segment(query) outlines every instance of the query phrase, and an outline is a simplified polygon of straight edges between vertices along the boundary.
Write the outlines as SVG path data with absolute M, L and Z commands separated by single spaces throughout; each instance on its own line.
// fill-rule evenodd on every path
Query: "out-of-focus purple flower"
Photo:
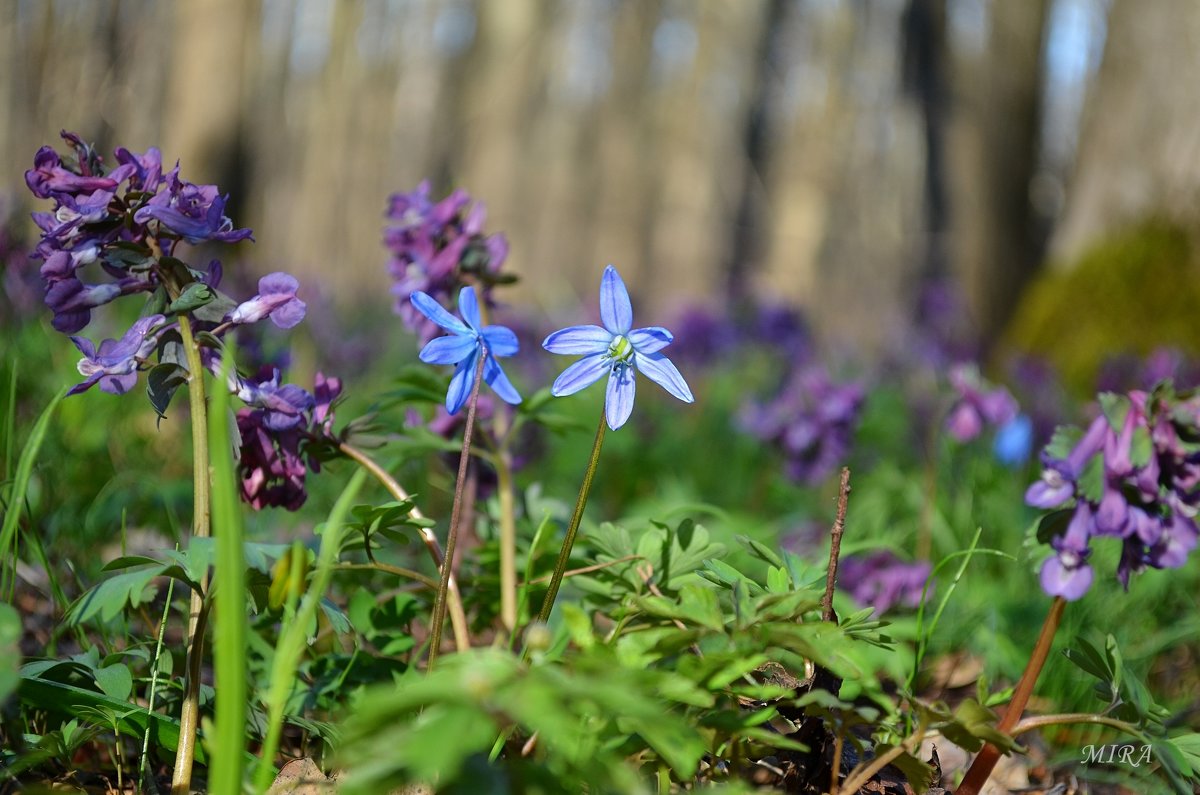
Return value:
M 241 450 L 238 464 L 243 499 L 258 511 L 266 507 L 281 507 L 293 511 L 299 509 L 307 499 L 306 485 L 307 467 L 300 451 L 301 433 L 295 428 L 283 430 L 268 425 L 268 414 L 264 410 L 244 408 L 237 411 L 237 424 L 241 439 Z
M 720 313 L 701 306 L 691 306 L 680 313 L 672 325 L 678 332 L 678 340 L 672 349 L 672 358 L 699 366 L 705 366 L 718 362 L 738 344 L 739 336 L 729 318 Z
M 1116 576 L 1126 588 L 1131 574 L 1145 567 L 1176 568 L 1182 565 L 1200 537 L 1195 518 L 1200 501 L 1199 452 L 1179 442 L 1181 438 L 1195 439 L 1200 431 L 1200 418 L 1192 395 L 1178 395 L 1167 381 L 1150 393 L 1134 391 L 1124 396 L 1102 395 L 1103 411 L 1080 436 L 1060 432 L 1043 453 L 1044 472 L 1040 481 L 1029 488 L 1025 498 L 1029 504 L 1048 509 L 1075 502 L 1066 530 L 1050 539 L 1056 554 L 1043 563 L 1041 577 L 1043 588 L 1049 594 L 1075 600 L 1089 589 L 1094 575 L 1088 562 L 1090 538 L 1107 536 L 1121 539 L 1123 548 Z
M 946 421 L 946 429 L 958 442 L 967 442 L 977 437 L 987 425 L 999 427 L 1011 421 L 1017 416 L 1018 406 L 1008 390 L 1002 387 L 992 387 L 983 381 L 974 365 L 958 365 L 950 371 L 950 382 L 959 397 L 951 408 Z
M 410 299 L 415 292 L 424 292 L 439 302 L 446 302 L 461 287 L 469 283 L 477 284 L 481 291 L 480 300 L 490 304 L 490 288 L 492 283 L 502 278 L 499 273 L 508 253 L 508 242 L 502 234 L 486 236 L 482 233 L 487 213 L 482 203 L 472 204 L 466 191 L 457 190 L 437 203 L 431 202 L 429 181 L 424 181 L 411 193 L 398 193 L 390 196 L 384 242 L 391 254 L 388 270 L 395 283 L 391 291 L 396 298 L 395 309 L 407 327 L 416 332 L 423 344 L 437 336 L 437 326 L 416 309 Z
M 751 321 L 750 336 L 754 341 L 774 348 L 782 353 L 787 361 L 794 362 L 806 358 L 812 346 L 812 339 L 809 327 L 803 315 L 794 307 L 782 304 L 767 304 L 758 306 Z
M 1111 356 L 1102 363 L 1097 378 L 1097 392 L 1119 392 L 1131 389 L 1151 389 L 1162 380 L 1171 379 L 1179 390 L 1200 386 L 1200 363 L 1174 348 L 1159 348 L 1144 357 L 1128 353 Z
M 145 224 L 152 218 L 186 241 L 193 244 L 208 240 L 213 240 L 230 243 L 254 238 L 250 229 L 234 229 L 232 220 L 223 214 L 229 196 L 220 196 L 216 185 L 196 185 L 179 178 L 177 165 L 166 179 L 167 190 L 157 194 L 134 214 L 135 223 Z
M 228 316 L 228 322 L 235 324 L 246 324 L 255 323 L 268 316 L 277 327 L 284 329 L 292 328 L 301 322 L 305 316 L 306 304 L 297 298 L 299 282 L 289 274 L 281 272 L 275 272 L 262 277 L 259 282 L 259 293 L 252 298 L 238 305 Z
M 474 287 L 463 287 L 459 295 L 459 310 L 462 316 L 461 321 L 449 313 L 428 294 L 417 291 L 411 298 L 413 304 L 423 315 L 451 334 L 430 340 L 420 353 L 420 360 L 430 364 L 457 365 L 447 393 L 446 408 L 451 415 L 457 413 L 467 401 L 473 388 L 477 368 L 483 366 L 482 378 L 505 401 L 514 405 L 521 402 L 521 397 L 502 370 L 495 357 L 515 356 L 520 345 L 512 330 L 496 325 L 483 326 Z
M 86 379 L 71 389 L 68 395 L 84 392 L 98 383 L 102 391 L 119 395 L 128 392 L 136 385 L 138 367 L 146 361 L 157 345 L 157 334 L 150 334 L 151 329 L 166 320 L 161 314 L 140 318 L 119 340 L 106 339 L 96 348 L 90 340 L 76 336 L 70 339 L 85 357 L 78 362 L 78 370 Z
M 314 403 L 312 421 L 312 430 L 332 439 L 333 433 L 332 428 L 334 420 L 333 405 L 340 398 L 343 388 L 341 380 L 335 377 L 327 377 L 319 371 L 315 376 L 314 393 Z
M 740 414 L 740 424 L 743 429 L 763 440 L 777 445 L 785 455 L 787 474 L 794 480 L 810 484 L 819 483 L 845 461 L 859 417 L 864 394 L 861 384 L 851 382 L 839 384 L 832 381 L 824 368 L 814 364 L 794 372 L 780 393 L 766 405 L 752 403 L 744 406 Z
M 600 291 L 600 310 L 603 327 L 592 325 L 573 326 L 551 333 L 542 344 L 551 353 L 583 356 L 559 375 L 552 387 L 552 394 L 557 397 L 569 396 L 589 386 L 608 373 L 605 407 L 607 424 L 615 431 L 625 424 L 632 411 L 635 395 L 635 373 L 640 372 L 681 401 L 692 403 L 694 398 L 688 385 L 672 362 L 659 351 L 673 342 L 673 335 L 663 327 L 632 329 L 633 315 L 628 291 L 615 268 L 609 264 L 603 273 Z
M 111 283 L 88 285 L 73 277 L 57 280 L 49 286 L 45 296 L 45 302 L 54 313 L 52 324 L 55 329 L 63 333 L 72 334 L 81 330 L 90 322 L 91 310 L 104 305 L 123 295 L 146 290 L 146 284 L 137 279 L 127 279 L 117 283 Z
M 855 555 L 843 557 L 839 565 L 839 581 L 849 592 L 854 601 L 861 606 L 873 606 L 878 614 L 882 614 L 898 605 L 909 608 L 919 607 L 923 590 L 931 572 L 931 565 L 927 562 L 904 562 L 889 550 L 882 550 L 866 555 Z

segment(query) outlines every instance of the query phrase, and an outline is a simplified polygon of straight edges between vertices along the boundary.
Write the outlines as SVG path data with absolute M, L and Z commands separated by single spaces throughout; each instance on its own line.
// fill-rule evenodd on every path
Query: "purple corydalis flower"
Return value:
M 73 172 L 65 167 L 59 155 L 52 147 L 42 146 L 34 157 L 34 167 L 25 173 L 26 184 L 36 197 L 43 199 L 89 193 L 99 190 L 113 190 L 119 182 L 113 178 Z
M 124 279 L 120 282 L 89 285 L 72 276 L 51 283 L 45 295 L 45 302 L 55 314 L 51 325 L 58 331 L 69 334 L 80 331 L 90 322 L 91 310 L 108 303 L 121 296 L 150 289 L 151 285 L 138 279 Z
M 603 326 L 585 325 L 569 327 L 553 333 L 543 342 L 543 347 L 551 353 L 584 356 L 559 375 L 551 389 L 555 397 L 569 396 L 589 386 L 608 373 L 605 407 L 607 424 L 616 431 L 627 421 L 632 411 L 635 395 L 635 372 L 641 372 L 681 401 L 692 403 L 694 399 L 689 387 L 675 366 L 660 351 L 673 341 L 673 335 L 663 327 L 632 328 L 633 314 L 628 292 L 616 269 L 610 264 L 603 273 L 600 291 L 600 312 Z
M 474 287 L 465 287 L 460 291 L 458 304 L 463 320 L 459 320 L 447 311 L 430 296 L 420 291 L 413 293 L 410 301 L 423 316 L 451 334 L 430 340 L 420 352 L 421 362 L 439 365 L 457 365 L 447 393 L 446 409 L 452 415 L 458 412 L 467 401 L 473 388 L 477 367 L 483 366 L 482 379 L 507 403 L 517 405 L 522 399 L 501 368 L 495 357 L 511 357 L 518 352 L 519 344 L 515 334 L 506 327 L 495 325 L 483 326 Z
M 244 408 L 237 412 L 237 424 L 241 439 L 241 445 L 238 466 L 242 481 L 241 490 L 243 499 L 257 511 L 269 506 L 282 507 L 291 511 L 297 510 L 306 502 L 307 494 L 305 484 L 308 469 L 300 452 L 301 433 L 295 428 L 284 430 L 271 427 L 266 411 Z
M 78 362 L 78 370 L 86 379 L 71 389 L 67 395 L 82 393 L 98 383 L 102 391 L 119 395 L 129 392 L 136 384 L 138 367 L 151 355 L 157 344 L 157 335 L 148 333 L 151 329 L 164 321 L 163 315 L 152 315 L 138 320 L 119 340 L 105 339 L 97 349 L 89 339 L 76 336 L 70 339 L 85 357 Z
M 904 562 L 890 551 L 882 550 L 865 556 L 850 556 L 843 559 L 840 565 L 840 582 L 847 586 L 854 601 L 861 606 L 873 606 L 879 615 L 898 605 L 914 609 L 918 606 L 931 571 L 931 564 L 927 562 Z
M 1017 417 L 1018 406 L 1008 390 L 1002 387 L 991 387 L 983 381 L 975 367 L 968 365 L 958 365 L 950 371 L 950 383 L 958 395 L 958 399 L 950 411 L 946 421 L 946 429 L 958 442 L 967 442 L 977 437 L 983 430 L 985 425 L 1002 426 Z
M 228 316 L 228 322 L 235 324 L 247 324 L 257 322 L 268 316 L 278 328 L 289 329 L 302 322 L 306 311 L 306 304 L 297 298 L 296 294 L 300 283 L 288 273 L 276 272 L 263 277 L 259 281 L 259 294 L 237 306 Z
M 220 196 L 216 185 L 197 185 L 178 178 L 178 164 L 166 178 L 167 190 L 156 195 L 135 213 L 134 221 L 142 225 L 153 219 L 186 241 L 193 244 L 208 240 L 213 240 L 230 243 L 254 238 L 250 229 L 234 229 L 232 220 L 225 216 L 224 211 L 229 196 Z
M 236 384 L 232 385 L 232 391 L 247 405 L 260 409 L 265 413 L 261 423 L 270 430 L 280 431 L 297 428 L 304 420 L 305 413 L 311 411 L 315 405 L 314 397 L 301 387 L 293 384 L 281 384 L 279 371 L 275 370 L 270 378 L 262 381 L 253 381 L 234 376 Z M 214 365 L 219 374 L 221 365 L 218 358 L 213 358 Z

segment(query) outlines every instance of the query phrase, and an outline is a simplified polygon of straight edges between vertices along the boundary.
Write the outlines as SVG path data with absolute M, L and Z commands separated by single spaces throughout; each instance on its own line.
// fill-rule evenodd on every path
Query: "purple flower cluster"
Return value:
M 741 411 L 741 424 L 744 430 L 779 447 L 786 457 L 786 472 L 796 481 L 812 484 L 820 482 L 845 461 L 858 422 L 864 396 L 862 385 L 853 382 L 840 384 L 832 381 L 825 369 L 817 365 L 811 365 L 796 371 L 778 395 L 765 405 L 751 403 Z
M 483 235 L 487 209 L 482 203 L 473 203 L 466 191 L 458 190 L 436 203 L 431 200 L 429 181 L 423 181 L 412 193 L 396 193 L 390 197 L 383 243 L 391 253 L 388 270 L 394 282 L 395 310 L 408 328 L 418 334 L 423 345 L 438 335 L 438 327 L 415 307 L 410 299 L 414 293 L 424 292 L 440 303 L 447 303 L 464 285 L 473 284 L 481 289 L 480 301 L 489 302 L 491 285 L 512 280 L 499 273 L 508 254 L 508 242 L 503 234 Z
M 983 380 L 975 366 L 960 364 L 952 368 L 949 375 L 950 382 L 957 395 L 957 399 L 948 414 L 945 425 L 947 432 L 959 442 L 967 442 L 979 436 L 986 426 L 1002 427 L 1014 420 L 1018 413 L 1018 404 L 1006 388 L 988 384 Z
M 35 156 L 33 168 L 26 172 L 26 184 L 36 197 L 53 201 L 52 211 L 32 214 L 42 234 L 33 256 L 43 261 L 40 271 L 44 286 L 44 300 L 54 313 L 53 328 L 68 334 L 79 332 L 91 321 L 91 311 L 125 295 L 156 291 L 162 283 L 160 271 L 152 265 L 153 248 L 170 255 L 180 241 L 195 243 L 207 240 L 234 242 L 253 237 L 249 229 L 236 229 L 224 212 L 227 198 L 220 195 L 215 186 L 195 185 L 180 178 L 178 164 L 164 176 L 161 153 L 154 147 L 139 155 L 121 147 L 115 151 L 116 167 L 104 174 L 100 156 L 74 133 L 61 133 L 75 153 L 66 160 L 51 147 L 42 147 Z M 97 262 L 109 280 L 101 283 L 85 283 L 79 276 L 80 269 Z
M 842 558 L 839 564 L 839 581 L 849 592 L 854 601 L 862 607 L 873 606 L 877 614 L 881 614 L 898 605 L 909 608 L 919 607 L 923 590 L 931 572 L 931 564 L 927 562 L 904 562 L 889 550 L 880 550 L 867 555 L 858 555 Z
M 313 395 L 294 385 L 280 385 L 276 372 L 270 379 L 257 383 L 242 381 L 240 394 L 250 406 L 237 411 L 237 426 L 241 436 L 241 451 L 238 464 L 243 499 L 257 510 L 272 506 L 294 511 L 300 508 L 307 499 L 306 478 L 308 471 L 320 472 L 320 445 L 338 441 L 332 430 L 334 417 L 332 408 L 342 391 L 341 380 L 317 373 Z
M 1091 538 L 1108 536 L 1121 539 L 1123 547 L 1116 576 L 1127 589 L 1130 575 L 1145 568 L 1177 568 L 1183 565 L 1200 536 L 1195 519 L 1200 501 L 1200 399 L 1189 394 L 1177 396 L 1171 384 L 1165 382 L 1152 392 L 1134 391 L 1125 396 L 1101 395 L 1102 412 L 1082 434 L 1061 428 L 1043 452 L 1043 475 L 1026 493 L 1027 504 L 1044 509 L 1061 509 L 1041 520 L 1039 540 L 1048 541 L 1056 552 L 1041 565 L 1041 584 L 1046 593 L 1072 600 L 1082 597 L 1093 581 L 1093 571 L 1088 562 Z

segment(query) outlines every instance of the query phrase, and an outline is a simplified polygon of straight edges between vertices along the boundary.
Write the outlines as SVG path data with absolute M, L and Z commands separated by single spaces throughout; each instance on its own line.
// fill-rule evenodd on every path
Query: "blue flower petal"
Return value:
M 473 336 L 474 332 L 466 325 L 447 311 L 435 300 L 424 291 L 415 291 L 411 297 L 411 301 L 415 308 L 437 325 L 455 334 Z
M 484 381 L 489 384 L 499 397 L 509 404 L 514 405 L 521 403 L 523 399 L 511 383 L 495 358 L 489 354 L 485 361 L 483 377 Z
M 457 364 L 472 355 L 478 344 L 477 340 L 470 336 L 451 335 L 435 338 L 425 345 L 419 355 L 421 361 L 429 364 L 442 365 L 450 365 Z
M 653 354 L 670 344 L 673 340 L 673 335 L 667 329 L 660 327 L 647 327 L 631 331 L 628 336 L 630 342 L 636 350 L 644 354 Z
M 610 366 L 603 354 L 593 354 L 574 363 L 561 373 L 552 386 L 552 394 L 556 397 L 561 397 L 573 394 L 589 386 L 594 383 L 610 370 Z
M 497 325 L 491 325 L 483 328 L 481 333 L 490 354 L 500 357 L 514 356 L 518 351 L 519 343 L 515 333 L 506 327 Z
M 468 286 L 461 288 L 458 301 L 458 309 L 463 319 L 472 330 L 477 331 L 482 328 L 482 322 L 478 302 L 475 291 L 473 287 Z
M 448 413 L 452 415 L 456 414 L 467 401 L 474 383 L 476 369 L 480 356 L 470 356 L 460 361 L 453 376 L 447 393 L 446 406 Z
M 646 354 L 635 350 L 634 358 L 637 369 L 650 379 L 664 388 L 672 395 L 682 401 L 689 403 L 694 402 L 693 394 L 680 373 L 670 360 L 660 353 Z
M 625 424 L 633 409 L 636 388 L 633 368 L 626 366 L 618 366 L 612 370 L 607 384 L 605 408 L 607 422 L 610 428 L 615 431 Z
M 616 269 L 611 264 L 604 270 L 600 292 L 600 308 L 602 321 L 605 327 L 615 335 L 624 335 L 630 331 L 632 324 L 632 308 L 627 290 Z
M 614 335 L 606 329 L 596 325 L 579 325 L 562 329 L 553 333 L 547 337 L 543 343 L 543 347 L 548 351 L 556 354 L 573 355 L 601 353 L 605 352 L 609 346 Z

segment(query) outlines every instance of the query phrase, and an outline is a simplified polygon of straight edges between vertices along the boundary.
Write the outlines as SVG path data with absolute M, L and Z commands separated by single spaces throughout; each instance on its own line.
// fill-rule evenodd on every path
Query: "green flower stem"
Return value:
M 500 559 L 501 621 L 509 635 L 515 632 L 517 621 L 516 529 L 515 516 L 515 502 L 512 469 L 512 458 L 505 442 L 497 457 L 497 481 L 499 506 L 500 533 L 499 537 Z
M 590 458 L 570 522 L 538 619 L 541 623 L 546 623 L 549 618 L 568 563 L 596 471 L 607 425 L 603 409 L 602 411 Z
M 193 538 L 206 538 L 210 536 L 209 456 L 206 400 L 204 388 L 204 370 L 189 318 L 179 314 L 178 320 L 189 371 L 188 388 L 193 448 L 193 477 L 194 483 Z M 204 605 L 203 590 L 207 588 L 206 577 L 202 575 L 201 590 L 192 592 L 190 599 L 185 692 L 180 717 L 180 735 L 172 781 L 171 795 L 187 795 L 190 789 L 195 745 L 199 719 L 200 663 L 203 653 L 203 636 L 201 616 Z
M 360 450 L 343 441 L 339 446 L 340 451 L 349 458 L 353 460 L 380 482 L 398 502 L 410 502 L 410 495 L 393 477 L 374 460 Z M 456 578 L 451 574 L 447 593 L 448 607 L 456 649 L 462 651 L 470 648 L 470 641 L 466 618 Z M 441 568 L 444 560 L 440 545 L 434 532 L 429 527 L 421 527 L 419 531 L 436 567 Z M 409 514 L 411 518 L 419 519 L 425 518 L 422 512 L 414 505 Z
M 285 707 L 296 682 L 296 672 L 299 661 L 306 648 L 309 629 L 315 622 L 320 601 L 329 585 L 345 533 L 345 520 L 365 478 L 365 472 L 359 471 L 354 474 L 335 504 L 323 528 L 316 564 L 308 587 L 296 609 L 300 581 L 300 566 L 292 567 L 293 587 L 289 588 L 288 602 L 272 665 L 269 689 L 267 695 L 268 721 L 259 764 L 254 779 L 254 792 L 266 793 L 275 775 L 274 759 L 279 749 Z
M 1033 730 L 1049 726 L 1082 724 L 1099 725 L 1110 727 L 1148 743 L 1149 739 L 1138 727 L 1130 723 L 1106 716 L 1087 713 L 1065 713 L 1033 717 L 1022 720 L 1013 727 L 1011 735 L 1015 737 Z
M 1004 714 L 995 728 L 1002 733 L 1011 733 L 1018 724 L 1049 653 L 1066 604 L 1062 597 L 1055 597 L 1044 623 L 1030 658 Z M 977 795 L 988 779 L 1001 754 L 999 748 L 986 743 L 969 768 L 959 788 L 955 790 L 956 795 Z
M 475 369 L 475 376 L 468 402 L 468 407 L 451 516 L 444 559 L 442 563 L 440 581 L 435 600 L 430 629 L 430 644 L 426 671 L 432 671 L 439 653 L 446 612 L 448 591 L 451 579 L 459 524 L 462 514 L 464 499 L 464 489 L 467 481 L 471 444 L 475 422 L 478 398 L 487 352 L 484 348 L 479 354 L 480 358 Z

